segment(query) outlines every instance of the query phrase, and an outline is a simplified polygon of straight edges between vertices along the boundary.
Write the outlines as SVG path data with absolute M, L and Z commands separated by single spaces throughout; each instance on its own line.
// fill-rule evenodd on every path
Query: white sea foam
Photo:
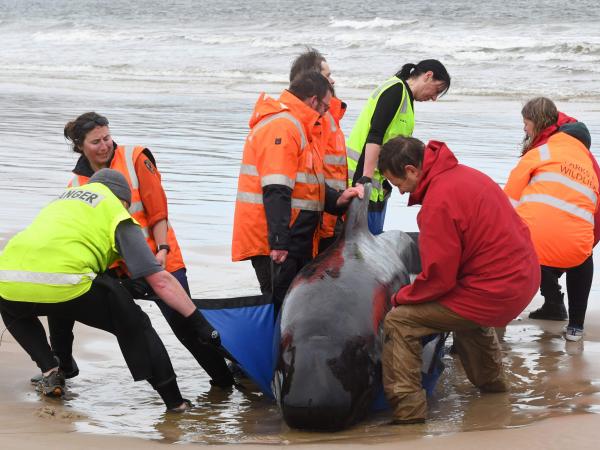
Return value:
M 418 20 L 400 20 L 384 19 L 377 17 L 376 18 L 364 21 L 354 20 L 342 20 L 331 18 L 329 26 L 332 28 L 349 28 L 357 30 L 382 28 L 387 29 L 393 27 L 404 27 L 410 25 L 414 25 L 418 23 Z

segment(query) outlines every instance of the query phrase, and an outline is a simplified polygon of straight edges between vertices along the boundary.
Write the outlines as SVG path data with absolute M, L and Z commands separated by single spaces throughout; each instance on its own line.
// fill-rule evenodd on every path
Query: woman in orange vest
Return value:
M 139 222 L 147 242 L 160 264 L 177 279 L 188 294 L 190 294 L 185 265 L 173 230 L 168 221 L 167 198 L 161 183 L 161 177 L 156 167 L 155 160 L 149 149 L 142 147 L 126 147 L 117 145 L 112 139 L 106 118 L 94 112 L 87 112 L 65 125 L 63 136 L 73 144 L 73 152 L 81 154 L 73 170 L 74 176 L 69 185 L 76 186 L 85 184 L 94 173 L 103 168 L 115 169 L 124 175 L 131 187 L 132 199 L 129 211 L 133 218 Z M 188 339 L 178 314 L 150 291 L 147 286 L 138 280 L 127 280 L 127 267 L 121 262 L 118 267 L 112 268 L 116 275 L 124 278 L 123 284 L 129 288 L 135 298 L 148 297 L 155 301 L 177 337 L 209 375 L 211 384 L 223 387 L 232 386 L 234 380 L 222 356 L 213 349 Z M 72 330 L 74 322 L 55 317 L 49 317 L 50 338 L 53 350 L 59 358 L 68 379 L 79 373 L 71 354 L 73 337 Z
M 552 101 L 541 96 L 528 101 L 522 109 L 525 135 L 521 158 L 509 177 L 505 190 L 520 216 L 528 225 L 541 267 L 541 280 L 540 291 L 545 300 L 542 307 L 530 313 L 531 319 L 566 320 L 567 316 L 558 279 L 565 272 L 569 307 L 568 324 L 564 330 L 566 340 L 577 341 L 582 338 L 584 321 L 593 274 L 592 248 L 597 241 L 598 205 L 600 169 L 589 149 L 591 142 L 590 133 L 584 124 L 559 112 Z

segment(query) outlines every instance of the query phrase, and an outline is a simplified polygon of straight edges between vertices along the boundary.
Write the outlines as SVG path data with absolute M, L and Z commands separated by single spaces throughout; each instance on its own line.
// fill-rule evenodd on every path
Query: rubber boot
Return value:
M 564 294 L 562 292 L 554 298 L 546 297 L 543 306 L 536 310 L 529 313 L 529 319 L 542 320 L 564 321 L 568 319 L 568 315 L 564 303 Z

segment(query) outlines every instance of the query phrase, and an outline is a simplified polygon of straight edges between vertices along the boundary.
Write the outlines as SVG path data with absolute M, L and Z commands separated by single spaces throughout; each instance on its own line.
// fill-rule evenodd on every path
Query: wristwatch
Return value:
M 170 246 L 167 244 L 159 244 L 157 248 L 157 253 L 162 250 L 166 250 L 167 254 L 170 252 Z
M 357 180 L 355 184 L 363 184 L 363 185 L 368 183 L 372 183 L 372 181 L 371 177 L 365 176 L 363 176 Z

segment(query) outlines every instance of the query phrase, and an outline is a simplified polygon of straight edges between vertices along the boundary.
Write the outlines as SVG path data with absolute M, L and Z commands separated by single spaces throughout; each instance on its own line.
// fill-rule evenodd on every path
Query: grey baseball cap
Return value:
M 118 171 L 113 169 L 105 168 L 98 171 L 89 179 L 89 183 L 100 183 L 108 187 L 115 196 L 121 200 L 131 204 L 131 191 L 128 183 L 124 176 Z

